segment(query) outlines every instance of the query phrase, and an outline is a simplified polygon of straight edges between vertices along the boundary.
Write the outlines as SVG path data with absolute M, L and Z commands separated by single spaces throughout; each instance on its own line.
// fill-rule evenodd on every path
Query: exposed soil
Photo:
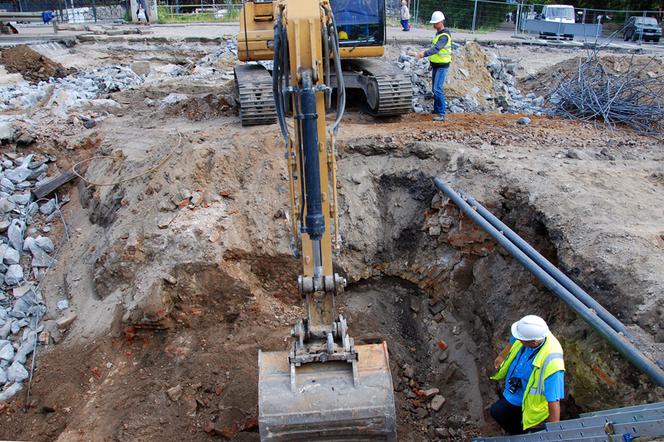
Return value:
M 607 73 L 615 75 L 627 75 L 641 79 L 661 78 L 664 74 L 664 60 L 661 56 L 635 55 L 628 55 L 605 55 L 599 58 L 603 67 Z M 585 61 L 589 54 L 577 54 L 572 58 L 558 63 L 539 72 L 529 76 L 520 82 L 520 88 L 527 92 L 533 92 L 544 95 L 552 92 L 561 81 L 573 77 L 579 69 L 579 64 Z
M 335 263 L 350 284 L 338 301 L 358 342 L 388 341 L 396 398 L 400 440 L 465 440 L 477 434 L 500 434 L 486 411 L 497 396 L 498 385 L 488 379 L 496 353 L 507 342 L 510 324 L 528 312 L 544 317 L 565 348 L 567 369 L 564 418 L 583 411 L 661 399 L 664 393 L 642 376 L 433 187 L 431 178 L 438 175 L 476 198 L 579 283 L 630 327 L 656 359 L 664 357 L 664 231 L 661 225 L 664 148 L 660 140 L 559 119 L 534 117 L 528 126 L 517 125 L 518 114 L 452 114 L 446 123 L 432 123 L 428 115 L 412 115 L 380 122 L 352 110 L 345 119 L 337 142 L 342 250 Z M 121 106 L 89 111 L 100 118 L 94 129 L 86 129 L 76 118 L 54 124 L 46 112 L 36 114 L 37 128 L 16 122 L 34 133 L 39 148 L 58 155 L 61 171 L 92 155 L 112 155 L 112 159 L 91 161 L 83 171 L 88 182 L 108 183 L 139 175 L 131 181 L 105 186 L 78 184 L 61 190 L 73 199 L 63 210 L 71 238 L 43 284 L 50 317 L 58 317 L 54 303 L 66 296 L 78 316 L 60 345 L 40 349 L 32 393 L 25 413 L 22 393 L 0 409 L 0 438 L 31 440 L 257 440 L 257 351 L 286 349 L 290 325 L 304 313 L 295 286 L 300 264 L 291 254 L 288 184 L 277 126 L 242 128 L 228 106 L 229 83 L 205 84 L 177 78 L 109 95 Z M 417 392 L 436 387 L 447 400 L 438 413 Z M 189 94 L 190 100 L 161 108 L 159 102 L 171 93 Z
M 20 73 L 26 81 L 35 83 L 41 81 L 47 81 L 51 78 L 57 78 L 66 76 L 76 71 L 71 68 L 66 68 L 60 64 L 40 54 L 29 47 L 24 45 L 19 46 L 3 49 L 0 54 L 0 61 L 9 73 Z

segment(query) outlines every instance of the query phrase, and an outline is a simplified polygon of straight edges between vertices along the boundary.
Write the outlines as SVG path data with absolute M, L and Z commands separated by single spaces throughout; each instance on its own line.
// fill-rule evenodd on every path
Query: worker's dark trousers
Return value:
M 491 415 L 506 432 L 511 435 L 523 434 L 522 415 L 522 411 L 521 407 L 515 406 L 510 403 L 501 395 L 498 401 L 497 401 L 491 406 L 490 413 Z

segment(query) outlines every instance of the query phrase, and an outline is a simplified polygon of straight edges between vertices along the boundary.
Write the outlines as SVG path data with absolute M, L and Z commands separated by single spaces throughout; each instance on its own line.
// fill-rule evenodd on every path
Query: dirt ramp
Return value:
M 15 47 L 6 49 L 1 52 L 0 61 L 9 73 L 20 73 L 28 81 L 34 83 L 41 81 L 47 81 L 51 78 L 58 78 L 68 76 L 76 71 L 70 68 L 66 68 L 60 64 L 42 55 L 25 45 L 21 45 Z

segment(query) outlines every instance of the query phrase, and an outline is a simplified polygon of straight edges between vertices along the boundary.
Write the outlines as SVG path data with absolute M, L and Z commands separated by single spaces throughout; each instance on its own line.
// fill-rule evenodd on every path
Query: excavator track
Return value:
M 276 123 L 276 112 L 274 99 L 272 89 L 272 78 L 269 72 L 260 64 L 245 64 L 243 65 L 237 65 L 234 70 L 236 85 L 237 98 L 239 103 L 239 112 L 242 126 L 263 125 Z
M 380 117 L 397 116 L 412 112 L 412 84 L 410 78 L 397 68 L 385 62 L 374 59 L 355 59 L 344 61 L 350 70 L 361 73 L 358 82 L 360 86 L 365 92 L 369 113 L 374 116 Z

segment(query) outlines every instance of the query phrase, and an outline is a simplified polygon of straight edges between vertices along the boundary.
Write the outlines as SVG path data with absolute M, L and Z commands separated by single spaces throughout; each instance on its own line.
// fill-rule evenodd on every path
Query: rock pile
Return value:
M 450 113 L 479 112 L 496 110 L 511 113 L 537 114 L 543 112 L 544 98 L 533 93 L 524 96 L 517 88 L 512 64 L 502 61 L 496 54 L 485 51 L 473 41 L 462 46 L 453 44 L 453 62 L 449 70 L 445 85 L 448 109 Z M 433 94 L 431 88 L 431 76 L 428 59 L 417 59 L 415 50 L 404 49 L 399 56 L 395 64 L 410 76 L 413 87 L 413 108 L 415 112 L 424 113 L 431 112 L 433 107 Z
M 541 114 L 544 110 L 543 108 L 545 100 L 543 96 L 539 96 L 531 92 L 524 96 L 516 86 L 516 82 L 514 70 L 514 64 L 503 61 L 494 53 L 489 53 L 489 62 L 487 67 L 493 77 L 496 81 L 495 88 L 495 96 L 494 100 L 498 109 L 510 113 Z
M 32 109 L 45 99 L 47 107 L 57 107 L 63 115 L 70 108 L 93 102 L 102 95 L 134 87 L 143 83 L 144 79 L 128 67 L 115 65 L 110 66 L 102 66 L 87 70 L 79 71 L 78 73 L 61 78 L 52 78 L 47 82 L 42 81 L 35 85 L 23 81 L 16 84 L 0 87 L 0 110 L 25 109 Z
M 46 340 L 57 339 L 57 323 L 50 321 L 40 324 L 46 310 L 38 282 L 56 262 L 53 256 L 55 248 L 51 238 L 42 235 L 51 231 L 51 221 L 59 214 L 60 204 L 54 199 L 35 201 L 31 190 L 45 181 L 49 162 L 56 161 L 53 157 L 38 158 L 34 155 L 20 156 L 16 154 L 5 153 L 0 164 L 0 401 L 6 401 L 22 389 L 22 384 L 29 376 L 28 356 L 34 351 L 38 338 Z

